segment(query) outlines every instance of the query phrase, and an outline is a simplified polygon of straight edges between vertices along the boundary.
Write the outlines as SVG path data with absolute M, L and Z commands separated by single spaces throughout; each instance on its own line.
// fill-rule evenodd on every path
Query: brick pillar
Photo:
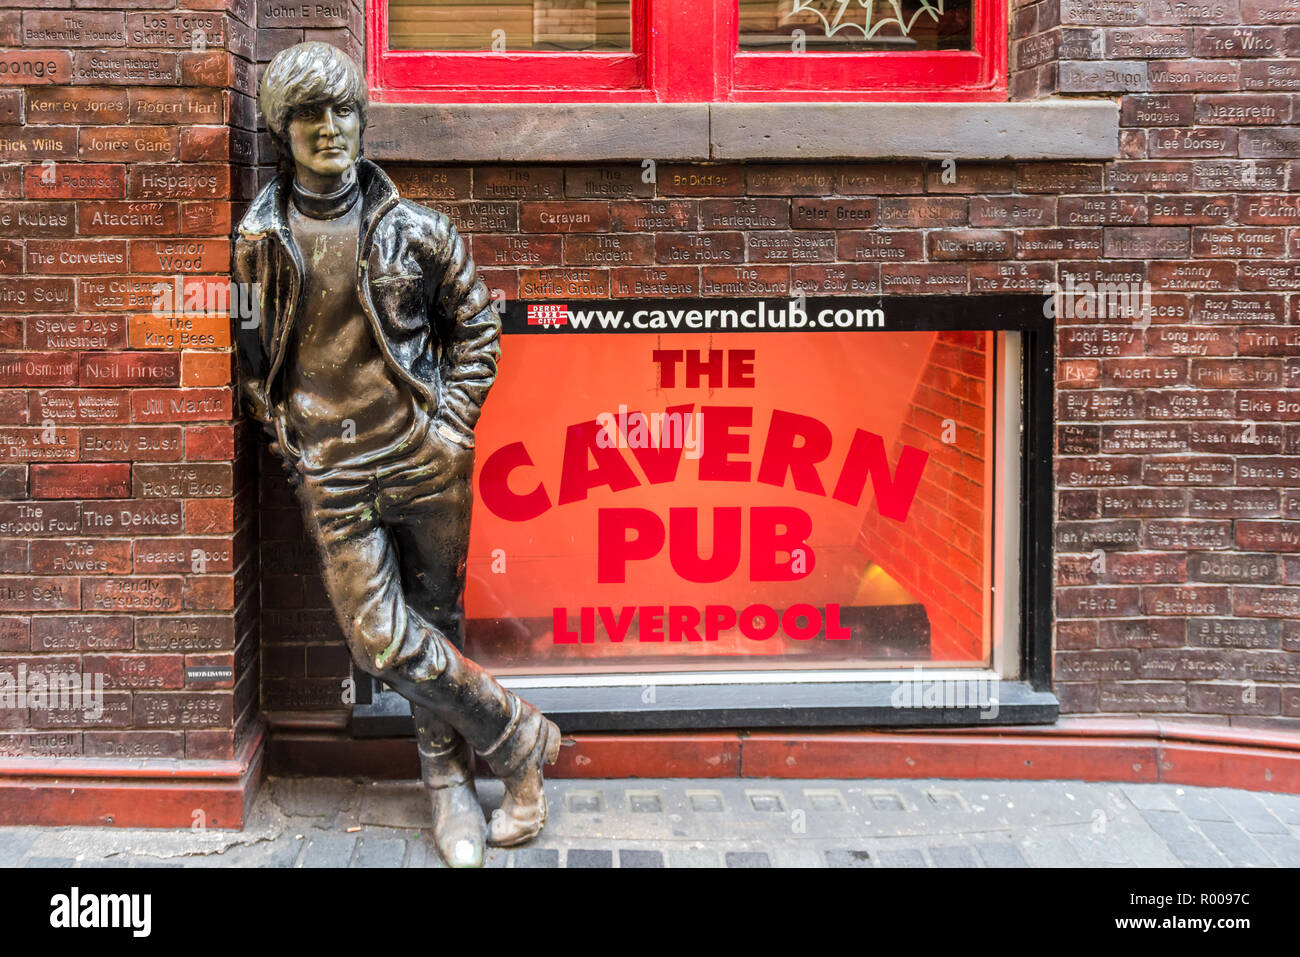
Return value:
M 255 186 L 252 0 L 196 0 L 177 10 L 164 0 L 99 0 L 92 9 L 70 9 L 70 0 L 40 0 L 0 16 L 0 244 L 0 673 L 0 695 L 23 679 L 72 673 L 103 682 L 103 707 L 47 708 L 15 694 L 0 710 L 0 822 L 238 826 L 260 766 L 254 458 L 234 400 L 230 321 L 226 309 L 232 220 Z
M 263 448 L 258 493 L 258 516 L 263 590 L 260 623 L 264 643 L 262 701 L 271 727 L 277 731 L 347 727 L 352 696 L 346 682 L 351 668 L 349 652 L 320 578 L 316 551 L 305 537 L 298 506 L 279 462 Z M 299 42 L 314 40 L 333 44 L 364 66 L 364 8 L 351 0 L 332 0 L 314 4 L 259 0 L 256 53 L 258 77 L 275 54 Z M 258 123 L 258 185 L 266 183 L 276 172 L 276 155 L 263 121 Z

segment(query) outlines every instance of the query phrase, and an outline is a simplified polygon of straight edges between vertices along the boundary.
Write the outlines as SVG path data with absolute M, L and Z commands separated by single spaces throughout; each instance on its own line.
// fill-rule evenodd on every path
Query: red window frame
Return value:
M 974 0 L 971 51 L 857 53 L 740 52 L 737 0 L 632 0 L 632 51 L 624 52 L 558 53 L 401 51 L 388 49 L 387 0 L 367 0 L 367 79 L 377 102 L 602 102 L 953 101 L 993 101 L 1006 99 L 1007 0 Z

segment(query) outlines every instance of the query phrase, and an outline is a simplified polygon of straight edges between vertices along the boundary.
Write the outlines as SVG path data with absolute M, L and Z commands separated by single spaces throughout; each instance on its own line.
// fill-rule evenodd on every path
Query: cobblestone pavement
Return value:
M 490 851 L 489 867 L 821 867 L 1300 866 L 1300 797 L 1195 787 L 1044 782 L 922 780 L 672 780 L 568 780 L 547 782 L 552 817 L 542 837 L 528 848 Z M 137 830 L 102 828 L 0 828 L 0 866 L 133 867 L 441 867 L 428 839 L 428 799 L 417 783 L 313 778 L 268 780 L 262 787 L 246 830 Z M 489 808 L 500 802 L 500 782 L 481 781 L 480 798 Z

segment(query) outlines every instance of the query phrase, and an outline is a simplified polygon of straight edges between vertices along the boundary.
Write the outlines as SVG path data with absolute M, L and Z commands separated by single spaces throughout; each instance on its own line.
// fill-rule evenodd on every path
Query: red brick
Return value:
M 30 569 L 34 573 L 70 575 L 92 573 L 128 573 L 131 569 L 131 542 L 122 540 L 96 541 L 92 540 L 39 540 L 31 542 Z
M 1057 198 L 1052 196 L 976 196 L 970 200 L 970 220 L 973 227 L 1041 227 L 1056 225 Z
M 182 732 L 154 731 L 86 731 L 83 735 L 85 757 L 122 759 L 165 758 L 176 759 L 185 757 L 185 738 Z
M 700 228 L 705 229 L 785 229 L 792 225 L 803 226 L 804 222 L 792 222 L 791 202 L 785 199 L 760 199 L 749 198 L 732 200 L 728 199 L 704 200 L 700 202 Z M 841 201 L 844 205 L 851 206 L 853 201 Z
M 664 196 L 731 196 L 742 195 L 745 191 L 745 169 L 738 165 L 681 165 L 659 164 L 656 181 L 658 192 Z
M 849 264 L 809 264 L 793 266 L 790 276 L 790 287 L 792 291 L 821 296 L 844 295 L 875 295 L 880 293 L 880 275 L 879 266 L 869 263 Z
M 126 464 L 100 464 L 81 463 L 74 465 L 32 465 L 30 473 L 32 498 L 63 499 L 106 498 L 124 497 L 130 494 L 130 467 Z
M 66 616 L 41 615 L 34 618 L 31 624 L 31 648 L 32 652 L 130 650 L 132 646 L 133 619 L 129 616 L 83 615 Z M 129 542 L 103 543 L 97 541 L 89 543 L 91 551 L 82 561 L 97 562 L 101 544 L 114 549 L 126 544 L 129 556 Z
M 212 499 L 210 500 L 187 500 L 184 504 L 184 517 L 185 531 L 191 534 L 213 534 L 234 532 L 234 501 L 227 499 Z
M 229 727 L 233 721 L 233 698 L 231 694 L 220 692 L 177 692 L 173 693 L 137 693 L 134 697 L 134 726 L 142 728 L 172 728 Z
M 790 268 L 772 265 L 755 265 L 751 266 L 701 266 L 701 284 L 703 294 L 707 296 L 782 296 L 790 294 Z
M 548 233 L 561 232 L 592 232 L 610 230 L 610 212 L 608 203 L 585 201 L 555 203 L 523 203 L 520 210 L 520 230 L 526 232 Z
M 181 606 L 182 581 L 178 578 L 140 577 L 99 578 L 81 579 L 81 595 L 82 607 L 87 610 L 108 611 L 156 612 L 178 611 Z
M 481 234 L 473 236 L 473 257 L 478 266 L 533 266 L 561 265 L 563 237 L 556 235 L 502 235 Z
M 114 164 L 64 163 L 51 166 L 37 165 L 28 167 L 25 174 L 25 195 L 30 199 L 116 199 L 126 196 L 126 167 Z
M 952 167 L 945 162 L 928 165 L 926 173 L 926 193 L 1009 193 L 1014 187 L 1014 168 L 1008 165 L 987 164 L 953 160 Z
M 1058 588 L 1056 593 L 1057 613 L 1063 617 L 1130 617 L 1142 613 L 1139 602 L 1140 592 L 1135 588 L 1087 586 L 1080 588 Z
M 212 460 L 229 461 L 235 456 L 234 427 L 225 425 L 192 426 L 185 429 L 185 456 L 190 461 Z
M 173 202 L 79 202 L 77 206 L 76 224 L 78 233 L 89 235 L 164 235 L 177 232 L 179 227 L 177 204 Z
M 1045 192 L 1050 193 L 1083 193 L 1099 191 L 1102 187 L 1103 177 L 1103 166 L 1098 163 L 1037 162 L 1017 164 L 1016 169 L 1016 184 L 1019 191 L 1027 193 Z
M 565 265 L 616 266 L 647 265 L 655 262 L 655 238 L 648 234 L 627 234 L 606 233 L 591 235 L 571 235 L 564 240 L 564 261 Z
M 32 230 L 39 230 L 38 234 L 47 237 L 56 237 L 56 235 L 72 235 L 75 228 L 73 203 L 0 203 L 0 225 L 7 229 L 12 229 L 16 234 L 30 235 Z
M 864 195 L 873 196 L 884 194 L 916 194 L 924 192 L 925 187 L 923 167 L 918 163 L 859 163 L 841 165 L 838 170 L 836 192 L 848 196 Z
M 48 274 L 99 274 L 124 272 L 127 266 L 127 252 L 125 240 L 43 240 L 32 238 L 27 241 L 28 268 L 30 272 Z
M 46 50 L 14 50 L 0 51 L 0 80 L 9 85 L 65 84 L 72 78 L 72 57 L 69 52 L 50 49 Z
M 139 573 L 172 574 L 211 574 L 231 571 L 233 567 L 233 546 L 229 538 L 214 538 L 206 539 L 169 537 L 156 539 L 139 538 L 134 541 L 134 572 Z
M 207 236 L 228 236 L 232 230 L 231 207 L 230 202 L 204 201 L 192 201 L 180 203 L 180 231 L 182 235 Z
M 1187 126 L 1196 121 L 1196 97 L 1190 94 L 1132 95 L 1123 97 L 1121 105 L 1121 126 L 1142 127 L 1155 126 L 1160 127 Z
M 146 161 L 165 161 L 178 158 L 180 136 L 174 127 L 150 127 L 134 126 L 83 127 L 78 131 L 79 157 L 84 160 L 135 162 Z
M 1047 259 L 1052 260 L 1094 258 L 1102 254 L 1102 233 L 1101 229 L 1077 228 L 1019 229 L 1016 234 L 1016 257 L 1020 259 Z
M 1223 127 L 1187 127 L 1151 131 L 1148 135 L 1148 152 L 1151 157 L 1191 157 L 1236 156 L 1238 152 L 1238 132 L 1234 129 Z
M 202 388 L 198 389 L 136 389 L 131 396 L 133 420 L 137 422 L 171 423 L 212 420 L 226 420 L 232 417 L 232 394 L 230 389 L 222 388 L 214 389 Z
M 927 233 L 928 258 L 934 261 L 953 261 L 1003 259 L 1011 258 L 1015 250 L 1015 237 L 1013 233 L 995 230 L 966 229 L 962 230 L 934 230 Z
M 92 89 L 72 87 L 37 88 L 27 92 L 25 118 L 27 124 L 69 124 L 126 122 L 128 115 L 128 92 L 123 89 Z
M 699 206 L 695 200 L 664 199 L 658 200 L 615 202 L 609 204 L 610 214 L 610 230 L 630 232 L 694 229 L 699 221 Z
M 17 240 L 0 240 L 0 274 L 16 275 L 23 271 L 24 261 L 24 245 Z
M 182 89 L 130 89 L 129 94 L 129 116 L 133 123 L 172 123 L 188 125 L 198 123 L 220 123 L 223 118 L 223 98 L 220 90 Z
M 965 225 L 968 217 L 968 199 L 955 197 L 928 197 L 915 197 L 886 198 L 881 200 L 880 222 L 883 227 L 891 228 L 914 227 L 928 228 Z
M 1195 290 L 1218 291 L 1233 288 L 1237 280 L 1235 263 L 1205 260 L 1189 263 L 1170 261 L 1160 261 L 1149 263 L 1148 277 L 1156 291 L 1182 291 Z
M 1280 228 L 1257 227 L 1251 228 L 1199 227 L 1192 229 L 1192 254 L 1197 257 L 1218 257 L 1280 258 L 1286 255 L 1285 232 Z
M 77 579 L 65 577 L 33 576 L 16 577 L 0 576 L 0 611 L 7 612 L 30 611 L 55 611 L 81 608 Z
M 127 427 L 82 428 L 80 436 L 80 458 L 85 461 L 126 461 L 131 462 L 176 461 L 182 457 L 182 430 L 177 426 L 140 426 Z
M 564 197 L 563 169 L 544 167 L 508 167 L 489 167 L 474 171 L 474 196 L 481 199 L 500 200 L 558 200 Z
M 525 299 L 596 299 L 607 298 L 609 294 L 609 278 L 606 270 L 585 267 L 562 269 L 553 268 L 537 269 L 521 269 L 519 275 L 519 296 Z
M 1198 97 L 1195 110 L 1196 122 L 1212 125 L 1236 125 L 1251 126 L 1281 124 L 1290 123 L 1292 116 L 1292 98 L 1283 94 L 1254 94 L 1235 94 L 1207 95 Z
M 9 386 L 63 386 L 76 384 L 78 359 L 76 355 L 67 355 L 56 352 L 8 352 L 0 355 L 0 381 Z
M 178 385 L 180 378 L 180 355 L 174 354 L 125 352 L 121 353 L 87 354 L 79 357 L 76 382 L 84 386 L 116 387 L 148 385 L 153 386 Z
M 1150 92 L 1192 92 L 1237 90 L 1241 85 L 1241 76 L 1239 65 L 1232 61 L 1208 59 L 1178 59 L 1149 62 L 1147 74 Z
M 79 307 L 86 311 L 130 312 L 154 308 L 158 302 L 160 290 L 165 290 L 171 285 L 170 277 L 123 274 L 119 277 L 104 276 L 82 277 L 77 281 L 77 299 Z
M 182 165 L 161 165 L 133 164 L 130 168 L 130 187 L 129 194 L 132 198 L 165 200 L 184 199 L 215 199 L 230 197 L 230 169 L 227 165 L 190 163 Z
M 71 128 L 51 127 L 40 127 L 0 126 L 0 162 L 28 162 L 48 160 L 69 160 L 76 158 L 76 130 Z
M 7 311 L 69 313 L 75 310 L 76 287 L 73 278 L 0 277 L 0 301 Z M 8 368 L 8 363 L 0 358 L 0 368 Z
M 690 266 L 649 266 L 645 267 L 617 267 L 610 270 L 611 295 L 616 298 L 658 298 L 693 297 L 701 294 L 698 268 Z
M 885 295 L 914 295 L 923 294 L 946 295 L 962 295 L 968 291 L 969 283 L 968 268 L 963 264 L 901 264 L 886 263 L 881 266 L 882 289 Z
M 115 12 L 94 12 L 78 11 L 74 26 L 70 27 L 67 14 L 58 10 L 28 10 L 24 15 L 23 22 L 22 45 L 26 47 L 122 47 L 126 42 L 123 14 Z
M 229 353 L 219 352 L 199 352 L 185 351 L 181 358 L 181 385 L 188 387 L 219 386 L 227 385 L 232 381 L 233 369 L 233 358 Z

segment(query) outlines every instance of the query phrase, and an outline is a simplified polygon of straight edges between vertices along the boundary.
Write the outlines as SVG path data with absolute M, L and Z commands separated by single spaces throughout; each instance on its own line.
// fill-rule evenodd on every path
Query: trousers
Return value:
M 464 644 L 464 591 L 472 499 L 473 451 L 443 438 L 421 406 L 410 434 L 360 465 L 333 467 L 310 464 L 312 457 L 299 454 L 291 472 L 308 534 L 320 555 L 324 583 L 353 658 L 361 670 L 387 683 L 411 702 L 426 783 L 439 787 L 463 782 L 471 771 L 463 749 L 468 745 L 486 755 L 503 742 L 519 719 L 517 699 L 461 654 Z

